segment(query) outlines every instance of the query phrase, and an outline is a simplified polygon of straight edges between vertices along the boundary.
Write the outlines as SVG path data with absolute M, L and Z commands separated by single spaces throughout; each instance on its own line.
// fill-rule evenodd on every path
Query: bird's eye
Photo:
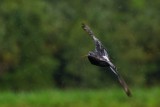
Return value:
M 89 53 L 89 55 L 92 55 L 92 53 Z

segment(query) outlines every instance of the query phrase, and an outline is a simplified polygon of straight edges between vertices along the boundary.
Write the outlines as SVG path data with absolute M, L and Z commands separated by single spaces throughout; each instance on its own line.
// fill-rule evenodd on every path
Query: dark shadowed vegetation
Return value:
M 8 0 L 1 0 L 0 3 L 0 74 L 0 85 L 2 90 L 7 88 L 17 90 L 54 87 L 66 88 L 75 87 L 83 87 L 87 88 L 92 87 L 103 87 L 110 86 L 113 81 L 104 70 L 91 66 L 83 56 L 87 54 L 90 49 L 95 47 L 89 37 L 85 34 L 81 28 L 81 22 L 89 23 L 100 40 L 104 43 L 111 55 L 113 62 L 117 65 L 119 70 L 125 77 L 131 86 L 157 85 L 159 84 L 159 68 L 160 56 L 159 52 L 160 42 L 159 44 L 160 36 L 159 21 L 160 15 L 158 15 L 160 2 L 138 1 L 139 0 L 119 1 L 106 0 L 95 1 L 95 0 L 86 2 L 81 0 L 75 1 L 71 0 L 67 1 L 45 0 L 37 0 L 33 1 L 29 0 L 25 1 L 17 0 L 12 1 Z

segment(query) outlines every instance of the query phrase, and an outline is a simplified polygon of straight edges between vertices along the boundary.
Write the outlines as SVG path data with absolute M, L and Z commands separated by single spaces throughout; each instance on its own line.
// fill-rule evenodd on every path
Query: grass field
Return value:
M 150 89 L 132 89 L 133 95 L 133 97 L 129 98 L 127 97 L 121 89 L 112 89 L 105 91 L 107 90 L 67 90 L 63 91 L 57 90 L 37 91 L 33 92 L 21 92 L 17 93 L 9 92 L 0 92 L 0 107 L 160 107 L 160 88 L 154 88 Z

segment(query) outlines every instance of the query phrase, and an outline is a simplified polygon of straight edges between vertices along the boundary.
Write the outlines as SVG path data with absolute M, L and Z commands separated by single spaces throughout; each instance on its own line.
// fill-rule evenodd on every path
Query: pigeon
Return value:
M 89 51 L 88 56 L 87 54 L 88 60 L 89 60 L 91 64 L 102 67 L 109 67 L 114 74 L 115 74 L 119 81 L 119 82 L 123 88 L 128 97 L 132 96 L 131 92 L 128 86 L 125 81 L 122 77 L 118 72 L 116 67 L 115 66 L 111 61 L 107 52 L 106 47 L 105 49 L 101 42 L 97 39 L 92 31 L 88 25 L 84 24 L 82 24 L 82 28 L 91 36 L 95 44 L 95 50 L 93 51 Z

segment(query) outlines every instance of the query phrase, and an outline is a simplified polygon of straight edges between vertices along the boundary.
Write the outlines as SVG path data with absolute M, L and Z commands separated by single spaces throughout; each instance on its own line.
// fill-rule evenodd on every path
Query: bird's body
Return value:
M 128 96 L 131 96 L 131 93 L 126 83 L 120 75 L 117 70 L 113 63 L 111 62 L 108 54 L 107 51 L 99 40 L 97 39 L 92 31 L 87 25 L 83 24 L 82 27 L 92 38 L 94 41 L 95 45 L 95 49 L 94 51 L 90 51 L 87 56 L 88 56 L 88 58 L 91 63 L 91 64 L 102 67 L 109 67 L 116 76 L 117 76 L 120 83 L 123 87 L 125 91 Z
M 108 67 L 109 65 L 106 61 L 101 58 L 94 57 L 90 55 L 88 55 L 88 58 L 91 63 L 92 64 L 98 66 L 104 67 Z

